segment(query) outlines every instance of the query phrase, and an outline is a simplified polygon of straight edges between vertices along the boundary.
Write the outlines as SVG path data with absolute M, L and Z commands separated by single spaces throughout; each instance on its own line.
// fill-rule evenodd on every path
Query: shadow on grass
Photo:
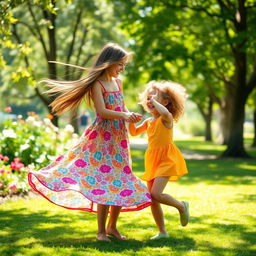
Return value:
M 174 141 L 175 145 L 182 151 L 190 151 L 199 154 L 206 155 L 210 155 L 221 156 L 224 151 L 226 150 L 226 146 L 224 145 L 218 144 L 211 142 L 204 141 L 204 138 L 200 138 L 194 137 L 193 139 L 177 140 Z M 255 160 L 256 158 L 256 149 L 255 147 L 251 147 L 252 143 L 252 139 L 246 139 L 244 144 L 246 152 Z M 131 148 L 134 156 L 142 155 L 139 152 L 140 150 L 144 152 L 147 147 L 147 145 L 146 141 L 141 145 L 131 145 Z
M 124 254 L 135 255 L 138 251 L 143 255 L 151 249 L 155 251 L 158 248 L 166 248 L 164 255 L 169 252 L 174 252 L 178 255 L 182 255 L 187 252 L 192 251 L 208 252 L 208 255 L 229 255 L 250 256 L 254 253 L 249 247 L 253 245 L 255 240 L 255 232 L 248 231 L 246 225 L 240 224 L 230 224 L 206 223 L 212 217 L 207 215 L 191 218 L 190 227 L 183 233 L 180 229 L 172 230 L 170 238 L 155 241 L 149 240 L 142 241 L 133 239 L 126 241 L 121 241 L 114 239 L 112 243 L 95 241 L 96 230 L 87 226 L 87 223 L 95 222 L 96 215 L 92 214 L 80 212 L 71 215 L 66 213 L 61 214 L 46 210 L 35 213 L 27 213 L 27 208 L 20 208 L 16 210 L 2 210 L 0 213 L 0 229 L 6 232 L 6 235 L 0 238 L 1 247 L 0 248 L 0 256 L 19 255 L 23 255 L 24 249 L 32 251 L 28 255 L 46 255 L 49 248 L 58 250 L 58 248 L 69 249 L 66 255 L 76 255 L 75 251 L 85 252 L 89 250 L 95 250 L 99 253 L 109 252 L 117 253 L 117 255 Z M 192 237 L 198 234 L 209 235 L 209 231 L 222 237 L 224 233 L 234 237 L 233 247 L 224 249 L 226 248 L 217 247 L 214 242 L 210 240 L 201 242 L 200 240 L 195 241 Z M 132 223 L 127 222 L 119 225 L 121 229 L 126 230 L 139 228 L 141 230 L 151 229 L 155 224 L 141 225 L 144 219 L 139 216 L 134 218 Z M 84 225 L 74 229 L 68 223 L 79 223 L 82 217 L 85 220 Z M 196 228 L 192 223 L 199 223 L 207 226 L 207 228 Z M 38 245 L 42 246 L 46 251 L 41 253 L 35 249 Z M 74 251 L 70 254 L 70 249 Z M 47 227 L 43 226 L 48 223 Z M 170 216 L 166 216 L 168 220 Z M 162 255 L 160 253 L 155 255 Z
M 256 161 L 226 160 L 217 159 L 219 160 L 193 160 L 187 161 L 188 171 L 189 169 L 189 174 L 183 177 L 182 178 L 182 183 L 190 183 L 205 182 L 209 184 L 219 184 L 232 185 L 251 184 L 255 184 L 256 172 L 255 168 L 256 164 Z
M 175 144 L 179 147 L 180 150 L 190 150 L 198 153 L 205 154 L 220 156 L 226 149 L 226 145 L 217 144 L 212 142 L 208 142 L 203 139 L 205 138 L 200 138 L 194 137 L 193 139 L 179 140 L 175 140 Z M 245 139 L 244 142 L 244 147 L 248 154 L 255 158 L 256 158 L 256 148 L 251 147 L 252 143 L 252 139 Z
M 207 220 L 212 218 L 212 216 L 191 217 L 191 228 L 184 232 L 172 230 L 170 239 L 165 239 L 157 241 L 145 240 L 143 241 L 131 239 L 127 241 L 118 241 L 113 243 L 99 242 L 95 241 L 96 231 L 96 227 L 92 227 L 91 223 L 96 223 L 96 214 L 80 212 L 68 213 L 64 211 L 60 213 L 52 210 L 41 210 L 35 213 L 28 212 L 28 208 L 17 208 L 14 210 L 6 210 L 3 208 L 0 212 L 0 230 L 6 235 L 0 236 L 0 255 L 23 255 L 23 249 L 26 248 L 33 250 L 29 255 L 47 255 L 47 253 L 42 253 L 38 252 L 33 248 L 37 245 L 41 245 L 45 248 L 75 248 L 82 251 L 89 249 L 94 249 L 102 253 L 107 252 L 112 252 L 120 254 L 126 254 L 128 250 L 130 254 L 135 255 L 140 249 L 143 256 L 146 252 L 142 248 L 158 248 L 165 247 L 182 255 L 190 251 L 208 252 L 208 255 L 230 255 L 249 256 L 256 255 L 255 251 L 245 249 L 254 244 L 256 235 L 255 232 L 249 231 L 245 223 L 239 223 L 239 219 L 236 224 L 230 224 L 208 223 Z M 206 184 L 222 184 L 231 186 L 244 184 L 249 185 L 254 185 L 256 173 L 255 171 L 256 161 L 226 160 L 219 159 L 215 160 L 187 160 L 189 174 L 181 178 L 181 184 L 190 185 L 202 182 Z M 217 246 L 211 241 L 206 241 L 194 240 L 197 234 L 202 234 L 209 235 L 209 231 L 224 237 L 227 234 L 231 234 L 234 240 L 232 248 L 222 248 Z M 119 225 L 121 229 L 126 230 L 132 229 L 143 230 L 149 230 L 154 226 L 153 221 L 149 222 L 146 221 L 140 216 L 132 218 L 132 224 L 128 221 Z M 137 152 L 137 156 L 133 158 L 133 167 L 136 175 L 141 176 L 144 169 L 143 159 L 141 156 L 141 152 Z M 255 194 L 247 195 L 237 194 L 239 202 L 242 201 L 248 202 L 255 199 Z M 166 219 L 171 222 L 174 220 L 173 215 L 166 214 Z M 203 228 L 197 228 L 193 225 L 197 223 L 203 224 Z M 84 224 L 80 226 L 71 224 L 80 223 L 82 219 Z M 178 221 L 178 216 L 175 216 L 175 221 Z M 253 223 L 252 219 L 249 223 Z
M 188 237 L 178 238 L 171 238 L 154 241 L 149 240 L 145 241 L 141 241 L 130 239 L 126 241 L 122 241 L 115 239 L 110 239 L 114 242 L 110 243 L 101 241 L 88 241 L 88 239 L 80 240 L 70 238 L 66 239 L 57 239 L 50 244 L 48 243 L 44 243 L 42 244 L 48 247 L 51 246 L 64 246 L 67 248 L 71 247 L 82 248 L 80 247 L 89 248 L 93 248 L 100 252 L 110 252 L 121 253 L 128 250 L 135 252 L 147 247 L 154 248 L 169 247 L 174 249 L 174 247 L 176 251 L 182 250 L 181 251 L 191 250 L 195 248 L 195 244 L 194 240 Z
M 0 229 L 6 233 L 6 235 L 0 237 L 0 256 L 11 255 L 22 255 L 24 248 L 34 250 L 33 247 L 40 245 L 46 248 L 77 248 L 82 251 L 89 248 L 94 249 L 100 252 L 114 252 L 121 253 L 128 250 L 135 252 L 144 248 L 148 247 L 152 248 L 165 247 L 175 248 L 176 251 L 192 250 L 195 246 L 195 241 L 191 238 L 184 235 L 181 237 L 172 237 L 169 239 L 163 239 L 156 241 L 147 240 L 141 241 L 133 239 L 129 239 L 128 241 L 121 241 L 114 238 L 110 238 L 115 242 L 112 243 L 96 241 L 96 229 L 86 228 L 86 223 L 91 222 L 95 222 L 96 215 L 80 213 L 72 215 L 58 214 L 53 215 L 53 212 L 49 211 L 40 211 L 36 213 L 27 213 L 27 208 L 20 208 L 16 210 L 2 210 L 0 213 Z M 85 221 L 85 225 L 74 230 L 73 228 L 69 226 L 71 220 L 73 223 L 81 221 L 81 217 L 83 217 Z M 125 223 L 126 224 L 119 224 L 120 228 L 127 229 L 131 228 L 135 228 L 134 223 L 129 225 Z M 142 227 L 138 225 L 138 228 L 143 229 L 153 227 L 149 225 Z M 137 217 L 139 221 L 135 220 L 136 226 L 141 221 L 141 217 Z
M 236 194 L 236 199 L 228 201 L 230 202 L 228 203 L 244 203 L 248 204 L 246 203 L 256 202 L 256 194 L 245 194 L 240 193 Z
M 248 231 L 248 227 L 244 225 L 239 223 L 235 224 L 223 224 L 216 223 L 209 225 L 211 232 L 215 232 L 215 234 L 223 234 L 227 233 L 228 234 L 234 238 L 232 242 L 233 242 L 233 248 L 237 248 L 233 250 L 235 256 L 236 255 L 246 255 L 255 256 L 256 254 L 256 250 L 250 249 L 255 243 L 256 232 Z M 219 251 L 217 252 L 222 252 L 216 247 L 214 245 L 212 249 L 217 250 Z M 226 250 L 222 248 L 223 251 L 227 251 Z M 197 231 L 201 232 L 201 229 Z

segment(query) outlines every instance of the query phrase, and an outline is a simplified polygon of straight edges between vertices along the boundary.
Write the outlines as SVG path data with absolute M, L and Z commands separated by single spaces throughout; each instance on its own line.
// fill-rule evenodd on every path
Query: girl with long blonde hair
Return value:
M 93 67 L 89 69 L 88 75 L 78 81 L 58 81 L 47 79 L 42 80 L 51 87 L 46 93 L 58 96 L 51 104 L 53 111 L 58 115 L 70 110 L 77 108 L 86 97 L 88 102 L 93 103 L 96 113 L 96 119 L 84 132 L 76 145 L 47 166 L 38 171 L 29 172 L 28 178 L 30 186 L 36 191 L 51 202 L 65 208 L 98 213 L 98 229 L 97 240 L 111 241 L 107 235 L 111 235 L 121 240 L 126 240 L 125 236 L 121 235 L 117 229 L 116 224 L 120 211 L 130 211 L 139 210 L 151 205 L 151 197 L 146 187 L 132 172 L 128 137 L 125 122 L 138 122 L 142 116 L 128 111 L 124 103 L 122 91 L 122 84 L 118 77 L 123 70 L 131 55 L 117 44 L 107 43 L 99 53 Z M 106 221 L 109 210 L 111 214 L 106 228 Z

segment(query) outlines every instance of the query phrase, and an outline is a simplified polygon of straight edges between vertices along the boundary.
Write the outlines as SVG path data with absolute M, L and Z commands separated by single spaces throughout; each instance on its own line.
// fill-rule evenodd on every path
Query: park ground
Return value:
M 178 212 L 172 208 L 163 205 L 167 230 L 171 238 L 151 242 L 150 237 L 157 233 L 149 208 L 136 212 L 121 213 L 119 221 L 119 230 L 128 237 L 129 241 L 118 241 L 113 238 L 111 243 L 97 242 L 95 238 L 97 230 L 95 214 L 79 211 L 67 210 L 53 205 L 44 199 L 33 194 L 28 196 L 5 200 L 0 206 L 0 256 L 21 256 L 25 255 L 32 256 L 57 255 L 87 256 L 137 255 L 144 256 L 148 255 L 203 256 L 256 256 L 256 209 L 255 205 L 256 195 L 256 159 L 222 159 L 218 157 L 224 146 L 207 143 L 200 139 L 177 140 L 177 144 L 182 150 L 187 160 L 189 174 L 183 177 L 177 182 L 169 183 L 165 191 L 180 200 L 186 200 L 190 202 L 191 217 L 189 225 L 185 227 L 180 226 Z M 144 145 L 138 141 L 132 145 L 133 168 L 136 175 L 140 177 L 143 172 L 143 163 Z M 250 141 L 246 141 L 247 145 L 250 154 L 256 157 L 256 150 L 248 147 Z

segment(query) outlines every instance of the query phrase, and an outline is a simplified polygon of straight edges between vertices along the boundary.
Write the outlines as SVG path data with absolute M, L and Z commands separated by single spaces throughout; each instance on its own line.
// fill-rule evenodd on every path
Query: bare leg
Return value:
M 121 207 L 117 206 L 111 206 L 110 215 L 109 221 L 107 227 L 107 234 L 115 237 L 120 240 L 127 240 L 127 238 L 119 233 L 116 226 L 118 217 L 120 213 Z
M 158 202 L 163 204 L 175 207 L 180 213 L 183 213 L 185 210 L 184 204 L 180 201 L 177 200 L 171 196 L 167 194 L 164 194 L 162 193 L 169 179 L 169 177 L 158 177 L 154 179 L 154 182 L 151 191 L 152 198 Z
M 165 224 L 164 223 L 164 217 L 162 209 L 160 203 L 152 199 L 151 211 L 156 224 L 158 228 L 160 233 L 165 234 L 166 234 Z M 152 182 L 148 182 L 147 184 L 149 192 L 151 192 L 154 181 L 150 181 Z
M 111 240 L 107 237 L 106 232 L 105 226 L 108 213 L 109 207 L 108 205 L 103 205 L 99 204 L 97 205 L 98 217 L 97 215 L 98 223 L 98 227 L 97 240 L 103 241 L 107 241 L 110 242 Z

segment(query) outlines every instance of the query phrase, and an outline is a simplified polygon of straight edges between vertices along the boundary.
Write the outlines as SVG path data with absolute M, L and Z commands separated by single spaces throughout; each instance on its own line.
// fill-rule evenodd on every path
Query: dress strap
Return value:
M 119 84 L 118 79 L 115 79 L 116 82 L 118 86 L 119 90 L 120 92 L 121 90 L 121 88 Z
M 99 80 L 98 81 L 102 87 L 105 93 L 106 91 L 107 93 L 107 91 L 104 86 L 102 82 Z

